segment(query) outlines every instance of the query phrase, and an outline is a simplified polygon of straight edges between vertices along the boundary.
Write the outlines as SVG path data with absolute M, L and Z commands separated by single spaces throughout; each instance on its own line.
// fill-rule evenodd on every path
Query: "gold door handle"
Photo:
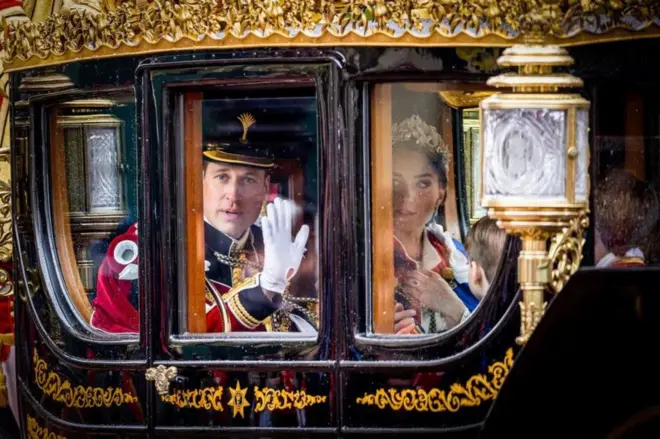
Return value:
M 173 366 L 167 367 L 163 365 L 158 365 L 160 366 L 150 368 L 146 370 L 145 376 L 146 380 L 155 382 L 155 386 L 158 394 L 163 395 L 167 395 L 169 392 L 169 387 L 170 383 L 177 375 L 177 368 Z

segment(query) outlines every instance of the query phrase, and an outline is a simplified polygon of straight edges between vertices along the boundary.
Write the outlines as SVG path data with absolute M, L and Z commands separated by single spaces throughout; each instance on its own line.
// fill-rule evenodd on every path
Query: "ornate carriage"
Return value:
M 584 268 L 601 260 L 596 224 L 615 206 L 594 204 L 593 190 L 611 169 L 622 169 L 657 192 L 660 165 L 659 68 L 660 3 L 653 0 L 609 1 L 280 0 L 186 1 L 14 0 L 3 3 L 2 145 L 0 175 L 0 403 L 12 408 L 22 437 L 276 437 L 312 437 L 408 434 L 477 438 L 485 422 L 484 437 L 525 433 L 533 438 L 558 433 L 563 421 L 535 435 L 530 433 L 551 406 L 546 396 L 577 380 L 571 366 L 588 375 L 588 354 L 625 338 L 593 326 L 613 321 L 638 340 L 627 356 L 651 340 L 653 303 L 643 283 L 657 279 L 657 213 L 647 207 L 633 228 L 644 245 L 643 268 Z M 226 163 L 246 164 L 217 145 L 244 144 L 268 146 L 276 165 L 267 175 L 266 202 L 280 196 L 296 203 L 293 225 L 311 230 L 295 284 L 285 290 L 282 308 L 311 322 L 314 332 L 292 331 L 299 321 L 285 313 L 259 317 L 237 293 L 253 285 L 236 270 L 251 265 L 232 251 L 219 262 L 233 261 L 229 291 L 214 291 L 205 280 L 216 261 L 205 255 L 206 199 L 203 158 L 211 150 Z M 434 145 L 445 161 L 441 202 L 429 221 L 452 254 L 470 254 L 462 248 L 474 223 L 489 214 L 508 235 L 485 297 L 465 302 L 461 322 L 420 320 L 416 335 L 395 333 L 397 215 L 415 216 L 396 207 L 396 174 L 402 161 L 392 144 L 412 137 Z M 608 419 L 588 417 L 593 437 L 616 429 L 628 416 L 658 402 L 651 396 L 618 411 L 601 409 Z M 250 331 L 209 331 L 208 313 L 215 299 L 224 318 Z M 449 285 L 468 284 L 448 262 L 440 272 Z M 618 266 L 637 266 L 633 251 Z M 585 318 L 590 308 L 614 316 Z M 12 429 L 9 408 L 5 408 L 6 434 Z M 526 422 L 511 422 L 512 414 L 523 412 Z M 102 318 L 113 318 L 113 326 L 100 326 Z M 573 354 L 574 362 L 555 361 Z

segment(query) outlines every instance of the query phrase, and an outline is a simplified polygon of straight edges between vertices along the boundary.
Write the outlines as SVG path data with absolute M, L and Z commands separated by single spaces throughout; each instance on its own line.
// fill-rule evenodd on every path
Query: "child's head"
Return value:
M 485 216 L 478 220 L 471 229 L 466 241 L 466 248 L 470 257 L 470 267 L 468 280 L 471 291 L 480 300 L 485 296 L 492 281 L 496 273 L 504 246 L 506 235 L 505 231 L 498 227 L 495 220 Z

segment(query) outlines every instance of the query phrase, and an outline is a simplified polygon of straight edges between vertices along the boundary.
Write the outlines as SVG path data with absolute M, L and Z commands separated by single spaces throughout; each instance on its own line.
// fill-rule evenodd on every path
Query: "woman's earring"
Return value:
M 260 211 L 260 216 L 263 217 L 267 216 L 267 201 L 264 201 L 262 205 L 261 212 Z

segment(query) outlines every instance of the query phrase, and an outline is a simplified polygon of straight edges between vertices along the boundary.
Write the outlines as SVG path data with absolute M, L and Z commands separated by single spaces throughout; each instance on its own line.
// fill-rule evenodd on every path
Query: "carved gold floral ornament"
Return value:
M 426 412 L 456 412 L 465 407 L 473 407 L 481 405 L 485 401 L 492 400 L 496 397 L 513 363 L 513 349 L 509 347 L 503 360 L 495 362 L 488 367 L 488 376 L 480 373 L 469 378 L 465 384 L 455 383 L 451 385 L 449 391 L 436 388 L 425 390 L 420 388 L 414 389 L 399 389 L 395 388 L 383 389 L 377 389 L 375 393 L 367 393 L 363 396 L 356 399 L 358 405 L 376 406 L 380 409 L 384 409 Z
M 327 396 L 312 395 L 303 390 L 290 391 L 282 389 L 262 388 L 254 386 L 253 390 L 254 400 L 254 412 L 273 411 L 295 409 L 303 409 L 310 406 L 327 402 Z M 224 411 L 222 399 L 226 392 L 222 386 L 188 390 L 175 390 L 170 394 L 160 396 L 162 401 L 180 408 L 190 408 L 202 410 L 210 410 L 218 412 Z M 244 418 L 244 409 L 250 406 L 250 402 L 247 397 L 248 388 L 241 388 L 238 382 L 234 388 L 229 387 L 229 396 L 227 405 L 232 408 L 233 417 L 239 415 Z
M 451 45 L 456 38 L 463 38 L 463 43 L 483 46 L 488 36 L 487 44 L 509 45 L 522 34 L 550 35 L 560 40 L 575 37 L 579 34 L 599 35 L 612 29 L 627 29 L 639 32 L 650 27 L 658 31 L 660 8 L 655 0 L 631 0 L 624 3 L 611 0 L 563 0 L 552 2 L 541 0 L 414 0 L 408 1 L 364 0 L 321 1 L 311 0 L 180 0 L 154 1 L 132 0 L 115 3 L 106 0 L 99 13 L 95 13 L 96 8 L 70 8 L 47 17 L 43 22 L 13 21 L 5 25 L 5 65 L 9 67 L 34 58 L 40 60 L 76 53 L 76 59 L 94 54 L 80 53 L 83 49 L 93 52 L 103 48 L 107 49 L 105 56 L 121 56 L 134 51 L 143 53 L 150 50 L 140 43 L 159 46 L 153 51 L 172 49 L 178 44 L 184 48 L 273 46 L 268 40 L 272 36 L 282 44 L 281 36 L 288 39 L 286 45 L 350 45 L 394 43 L 400 37 L 417 40 L 420 45 Z
M 55 401 L 61 403 L 70 408 L 96 408 L 117 406 L 134 403 L 138 402 L 138 397 L 129 393 L 125 392 L 120 388 L 109 387 L 105 388 L 77 385 L 73 385 L 70 381 L 63 379 L 56 372 L 50 371 L 47 362 L 40 358 L 36 349 L 34 349 L 33 356 L 35 383 L 44 394 L 49 396 Z
M 27 415 L 27 435 L 28 439 L 66 439 L 66 436 L 63 436 L 51 431 L 47 428 L 42 427 L 34 417 Z

